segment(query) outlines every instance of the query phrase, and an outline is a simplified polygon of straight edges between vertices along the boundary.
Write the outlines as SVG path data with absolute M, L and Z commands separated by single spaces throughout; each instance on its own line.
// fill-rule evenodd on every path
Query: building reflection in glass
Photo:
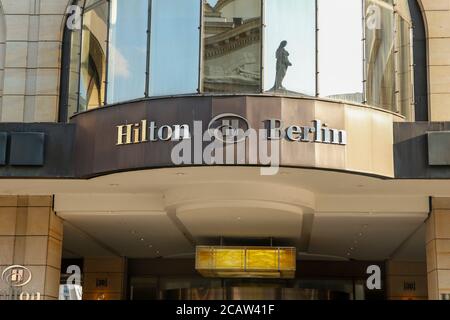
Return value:
M 409 6 L 407 0 L 403 0 L 396 3 L 397 13 L 396 18 L 396 29 L 397 75 L 396 82 L 399 84 L 396 91 L 397 95 L 397 107 L 395 112 L 400 113 L 408 119 L 413 119 L 413 104 L 412 97 L 414 94 L 413 85 L 412 46 L 412 26 Z
M 365 64 L 367 79 L 367 103 L 371 105 L 393 111 L 397 109 L 397 103 L 395 97 L 395 37 L 394 33 L 395 29 L 394 18 L 395 18 L 393 0 L 386 0 L 382 1 L 376 0 L 365 0 L 366 14 L 367 23 L 366 24 L 366 40 L 365 44 L 366 60 L 366 66 Z M 369 23 L 373 19 L 375 23 Z
M 107 35 L 108 30 L 107 26 L 108 10 L 108 6 L 106 0 L 97 5 L 89 11 L 85 12 L 83 18 L 81 62 L 80 77 L 80 89 L 79 110 L 82 111 L 98 107 L 104 105 L 104 100 L 106 77 L 106 69 Z
M 204 17 L 204 39 L 203 92 L 260 92 L 261 72 L 261 0 L 255 0 L 205 0 L 203 5 Z
M 79 89 L 80 73 L 80 64 L 81 42 L 81 30 L 76 29 L 71 31 L 70 38 L 71 47 L 70 56 L 69 75 L 67 88 L 68 86 L 67 112 L 68 118 L 75 114 L 78 110 Z M 80 4 L 81 0 L 77 3 Z
M 407 0 L 384 0 L 151 0 L 92 0 L 84 7 L 82 32 L 74 31 L 71 35 L 71 56 L 67 106 L 69 115 L 79 112 L 105 105 L 145 98 L 186 94 L 261 93 L 290 96 L 315 96 L 347 102 L 362 103 L 404 115 L 408 120 L 414 117 L 413 107 L 414 86 L 413 77 L 412 24 Z

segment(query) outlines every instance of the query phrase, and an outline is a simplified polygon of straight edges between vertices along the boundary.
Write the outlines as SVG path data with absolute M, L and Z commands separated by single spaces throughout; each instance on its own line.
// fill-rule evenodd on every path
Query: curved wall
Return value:
M 199 139 L 211 124 L 211 120 L 216 119 L 223 125 L 234 125 L 244 130 L 251 128 L 266 133 L 266 128 L 272 128 L 272 139 L 280 132 L 287 136 L 279 140 L 275 139 L 268 140 L 263 137 L 257 141 L 258 151 L 266 148 L 268 144 L 274 143 L 268 148 L 276 151 L 279 145 L 279 159 L 269 158 L 279 162 L 280 166 L 326 169 L 354 172 L 385 177 L 393 177 L 393 122 L 404 120 L 400 117 L 382 110 L 362 106 L 315 99 L 271 97 L 257 96 L 225 96 L 203 97 L 194 96 L 140 101 L 86 112 L 71 118 L 77 127 L 75 153 L 76 175 L 82 177 L 91 177 L 121 171 L 166 167 L 206 165 L 210 163 L 204 156 L 208 147 L 212 143 Z M 228 151 L 224 151 L 223 163 L 212 163 L 216 165 L 254 165 L 261 166 L 269 164 L 262 156 L 252 163 L 252 152 L 248 136 L 244 148 L 245 160 L 239 163 L 235 157 L 232 162 L 225 162 Z M 189 128 L 190 139 L 172 140 L 176 136 L 177 128 Z M 174 159 L 172 152 L 177 145 L 180 149 L 181 143 L 185 143 L 183 150 L 190 154 L 180 152 L 185 162 L 181 163 L 179 158 Z M 178 131 L 178 138 L 188 138 L 181 133 Z M 238 155 L 238 150 L 234 147 L 234 154 Z M 315 131 L 321 131 L 322 135 L 317 135 Z

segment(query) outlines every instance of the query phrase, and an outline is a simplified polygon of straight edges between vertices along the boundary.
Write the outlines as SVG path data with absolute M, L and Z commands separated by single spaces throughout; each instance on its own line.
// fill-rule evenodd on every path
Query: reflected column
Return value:
M 394 13 L 393 0 L 376 1 L 374 0 L 365 0 L 366 16 L 366 39 L 365 43 L 366 59 L 366 66 L 365 64 L 367 79 L 366 85 L 367 97 L 367 104 L 396 112 L 397 108 L 395 93 L 395 60 Z

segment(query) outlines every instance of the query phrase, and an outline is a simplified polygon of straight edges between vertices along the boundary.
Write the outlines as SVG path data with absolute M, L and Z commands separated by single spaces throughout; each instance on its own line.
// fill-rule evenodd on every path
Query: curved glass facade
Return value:
M 408 0 L 128 0 L 90 0 L 83 4 L 82 31 L 73 31 L 72 38 L 71 73 L 69 89 L 69 115 L 105 105 L 151 97 L 191 94 L 230 94 L 239 93 L 318 97 L 365 104 L 402 114 L 407 118 L 413 118 L 412 28 Z

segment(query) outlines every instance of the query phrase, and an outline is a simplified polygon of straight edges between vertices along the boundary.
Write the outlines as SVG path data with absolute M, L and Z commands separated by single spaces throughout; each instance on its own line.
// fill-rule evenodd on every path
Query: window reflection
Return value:
M 316 13 L 316 0 L 88 0 L 86 4 L 81 32 L 73 31 L 70 71 L 68 89 L 68 114 L 93 108 L 103 105 L 106 93 L 107 103 L 116 103 L 144 97 L 198 93 L 258 93 L 262 91 L 280 95 L 314 96 L 318 93 L 323 97 L 367 104 L 400 113 L 411 119 L 413 98 L 411 19 L 407 0 L 386 0 L 317 0 L 318 8 Z M 264 33 L 261 18 L 262 3 L 264 3 Z M 106 45 L 109 31 L 109 49 Z M 264 45 L 261 38 L 264 34 Z
M 265 7 L 264 80 L 264 90 L 278 93 L 315 95 L 315 79 L 316 75 L 315 64 L 316 45 L 315 34 L 316 27 L 315 16 L 315 0 L 265 0 Z
M 321 96 L 331 98 L 361 103 L 364 101 L 363 94 L 363 69 L 362 65 L 363 57 L 362 41 L 363 37 L 362 22 L 361 18 L 362 10 L 362 4 L 361 0 L 348 0 L 344 1 L 328 0 L 319 0 L 318 16 L 319 30 L 319 92 Z
M 108 7 L 106 2 L 103 2 L 85 13 L 83 19 L 82 45 L 80 79 L 80 100 L 79 105 L 81 111 L 98 107 L 102 105 L 104 101 L 106 70 L 106 55 L 107 25 Z
M 148 0 L 111 0 L 109 61 L 108 66 L 108 95 L 107 102 L 112 103 L 140 98 L 145 96 L 146 68 L 147 33 L 148 23 L 147 19 L 148 13 Z
M 261 0 L 221 0 L 217 1 L 209 0 L 204 0 L 204 42 L 203 91 L 208 92 L 260 92 L 261 68 Z
M 393 111 L 397 111 L 395 95 L 395 52 L 394 29 L 394 17 L 393 0 L 386 0 L 382 1 L 376 0 L 365 0 L 366 14 L 366 18 L 369 22 L 366 25 L 366 46 L 365 50 L 366 54 L 367 94 L 367 104 Z
M 198 91 L 199 75 L 200 35 L 199 31 L 200 21 L 200 0 L 152 0 L 151 29 L 151 42 L 150 46 L 151 50 L 150 55 L 151 59 L 150 68 L 150 96 L 156 96 L 178 94 L 196 93 Z
M 93 5 L 103 0 L 86 0 L 85 3 L 85 8 L 89 8 L 88 7 Z
M 411 49 L 411 26 L 401 15 L 397 15 L 397 30 L 396 35 L 397 41 L 398 63 L 397 71 L 398 91 L 398 107 L 396 111 L 405 115 L 408 119 L 412 118 L 412 98 L 413 94 L 412 71 L 411 62 L 412 64 Z
M 283 86 L 283 82 L 286 75 L 287 69 L 293 65 L 289 60 L 289 52 L 285 49 L 287 45 L 287 40 L 282 40 L 276 52 L 275 56 L 276 60 L 276 66 L 275 83 L 272 89 L 273 91 L 277 91 L 281 90 L 286 91 L 286 90 Z
M 69 118 L 73 115 L 78 111 L 79 82 L 80 58 L 81 30 L 71 30 L 71 44 L 70 61 L 69 72 L 68 95 L 68 110 L 67 114 Z

